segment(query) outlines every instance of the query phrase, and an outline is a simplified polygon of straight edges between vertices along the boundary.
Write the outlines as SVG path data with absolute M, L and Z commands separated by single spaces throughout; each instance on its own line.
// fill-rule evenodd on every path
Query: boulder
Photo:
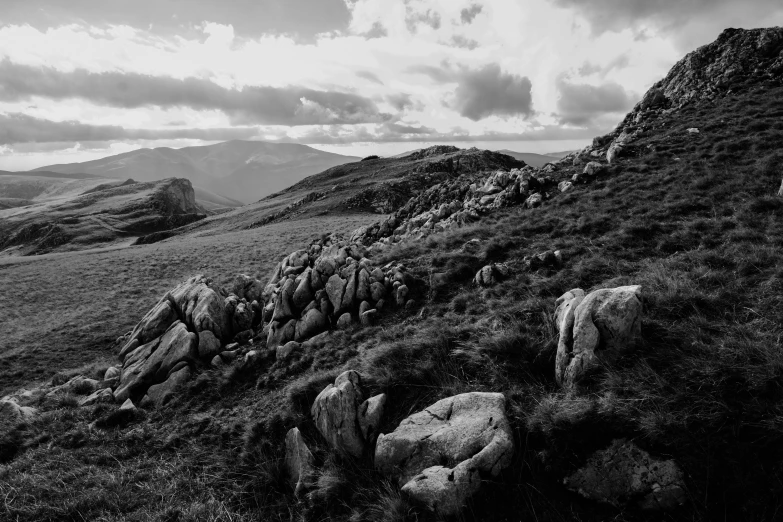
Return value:
M 379 281 L 373 282 L 370 286 L 371 301 L 376 302 L 384 298 L 386 294 L 386 289 L 383 283 L 383 278 Z
M 132 400 L 129 398 L 124 401 L 122 405 L 120 406 L 119 411 L 128 412 L 135 412 L 137 409 L 135 405 Z
M 286 469 L 289 479 L 289 483 L 294 490 L 295 497 L 299 497 L 303 491 L 310 487 L 314 482 L 314 457 L 304 441 L 298 428 L 294 427 L 288 431 L 285 440 L 286 451 L 285 462 Z
M 641 287 L 637 285 L 597 290 L 585 296 L 581 289 L 572 289 L 557 300 L 556 320 L 560 335 L 556 360 L 556 381 L 563 386 L 571 386 L 577 382 L 587 370 L 601 361 L 609 362 L 620 352 L 631 346 L 640 335 L 642 311 Z
M 307 311 L 304 315 L 301 320 L 296 323 L 294 340 L 300 342 L 320 333 L 324 331 L 328 328 L 328 321 L 326 316 L 318 308 L 314 308 Z
M 2 399 L 0 402 L 0 437 L 12 431 L 19 426 L 27 423 L 34 419 L 37 414 L 37 410 L 31 407 L 20 406 L 15 400 Z
M 81 375 L 77 375 L 65 383 L 54 387 L 49 390 L 46 395 L 48 397 L 53 397 L 59 394 L 64 394 L 71 393 L 81 395 L 89 395 L 98 389 L 100 384 L 98 380 L 88 378 Z
M 350 327 L 353 323 L 352 317 L 350 313 L 346 312 L 339 317 L 335 326 L 339 329 L 346 329 Z
M 111 388 L 104 388 L 94 392 L 80 401 L 79 402 L 79 406 L 83 407 L 101 403 L 114 403 L 114 396 Z
M 682 472 L 673 460 L 658 460 L 631 442 L 623 439 L 616 439 L 607 449 L 599 451 L 592 455 L 585 466 L 563 480 L 564 484 L 570 489 L 577 492 L 586 498 L 620 507 L 626 503 L 636 501 L 641 508 L 655 510 L 669 510 L 684 504 L 686 497 Z
M 360 301 L 367 301 L 372 298 L 370 277 L 370 273 L 363 267 L 359 272 L 358 276 L 356 292 L 356 299 Z
M 296 309 L 293 303 L 293 297 L 296 285 L 293 279 L 287 279 L 284 283 L 276 298 L 274 313 L 272 319 L 274 321 L 283 321 L 289 319 L 294 318 Z
M 344 295 L 346 289 L 347 281 L 343 280 L 338 274 L 334 274 L 326 281 L 325 288 L 328 298 L 332 305 L 335 313 L 337 313 L 342 310 L 343 295 Z
M 283 361 L 302 351 L 302 346 L 299 342 L 291 341 L 282 346 L 279 346 L 276 350 L 276 361 Z
M 209 360 L 220 352 L 221 348 L 221 343 L 210 330 L 206 330 L 198 333 L 198 354 L 200 359 Z
M 364 401 L 360 406 L 357 414 L 359 426 L 363 439 L 367 442 L 371 442 L 378 434 L 386 400 L 386 394 L 379 394 Z
M 133 352 L 129 354 L 124 363 L 120 383 L 115 393 L 116 401 L 124 401 L 129 398 L 141 398 L 150 386 L 164 382 L 173 368 L 179 363 L 184 362 L 190 363 L 198 358 L 198 342 L 196 334 L 189 332 L 182 322 L 177 321 L 159 338 L 138 348 Z
M 376 309 L 372 309 L 360 314 L 360 324 L 365 327 L 373 326 L 372 325 L 376 319 L 378 311 Z
M 360 375 L 355 370 L 348 370 L 336 378 L 334 385 L 330 384 L 317 396 L 312 406 L 311 411 L 316 427 L 332 448 L 345 455 L 358 458 L 363 454 L 365 444 L 358 421 L 358 410 L 363 401 L 360 385 L 361 380 Z
M 624 147 L 619 143 L 613 143 L 607 151 L 606 156 L 607 162 L 611 164 L 617 160 L 624 152 Z
M 457 514 L 468 498 L 479 489 L 482 476 L 493 477 L 511 463 L 514 449 L 511 428 L 505 414 L 505 397 L 499 393 L 472 392 L 443 399 L 402 421 L 393 433 L 378 436 L 375 453 L 375 465 L 382 473 L 397 476 L 404 492 L 414 500 L 424 504 L 442 516 Z M 453 469 L 443 466 L 443 461 L 455 462 Z
M 406 284 L 401 284 L 396 291 L 396 301 L 398 306 L 404 306 L 406 302 L 406 299 L 409 293 L 409 289 Z
M 536 207 L 541 206 L 543 200 L 543 196 L 539 193 L 534 193 L 525 200 L 524 205 L 527 208 L 532 208 Z
M 263 283 L 257 279 L 251 277 L 245 274 L 240 274 L 235 277 L 231 288 L 231 292 L 240 298 L 245 300 L 250 303 L 254 301 L 261 301 L 263 293 L 264 287 Z
M 587 176 L 594 177 L 600 174 L 605 170 L 605 166 L 599 162 L 591 161 L 585 166 L 582 173 Z
M 272 322 L 270 325 L 269 332 L 267 338 L 267 349 L 274 349 L 294 339 L 296 335 L 296 329 L 298 322 L 294 319 L 292 319 L 287 322 Z
M 532 256 L 529 260 L 529 270 L 534 271 L 543 268 L 559 268 L 562 261 L 562 255 L 558 256 L 555 251 L 545 251 Z
M 781 184 L 777 194 L 779 195 L 777 196 L 783 196 L 783 178 L 781 181 Z
M 562 181 L 558 183 L 558 190 L 560 190 L 560 192 L 566 192 L 572 189 L 573 187 L 573 183 L 569 181 Z
M 163 406 L 171 400 L 182 386 L 192 377 L 192 372 L 189 366 L 185 365 L 180 369 L 171 373 L 167 379 L 162 383 L 150 387 L 142 404 L 148 402 L 157 407 Z
M 474 278 L 474 281 L 477 285 L 485 287 L 491 286 L 503 280 L 508 276 L 510 271 L 507 265 L 500 263 L 493 263 L 483 267 L 479 270 Z
M 245 300 L 238 302 L 232 316 L 232 331 L 236 333 L 242 332 L 246 330 L 250 330 L 252 328 L 253 320 L 253 311 L 249 304 Z
M 293 295 L 292 301 L 296 309 L 303 310 L 313 299 L 314 294 L 312 290 L 311 281 L 309 274 L 306 274 L 306 276 L 302 277 Z
M 108 368 L 104 374 L 102 385 L 113 389 L 116 388 L 119 383 L 121 376 L 121 366 L 113 366 Z

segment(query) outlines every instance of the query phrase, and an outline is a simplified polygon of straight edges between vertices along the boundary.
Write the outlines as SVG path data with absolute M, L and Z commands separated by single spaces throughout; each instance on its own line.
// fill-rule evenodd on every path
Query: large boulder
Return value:
M 512 431 L 505 414 L 505 397 L 499 393 L 472 392 L 447 398 L 439 401 L 424 410 L 405 419 L 391 434 L 379 435 L 375 452 L 375 464 L 382 473 L 398 476 L 404 493 L 446 517 L 457 513 L 468 498 L 479 489 L 482 476 L 497 476 L 501 470 L 510 464 L 514 452 Z M 457 463 L 451 468 L 443 466 L 443 461 Z
M 327 295 L 334 309 L 335 313 L 337 313 L 343 309 L 343 299 L 348 281 L 342 279 L 338 274 L 334 274 L 327 280 L 325 287 Z
M 111 388 L 104 388 L 94 392 L 80 401 L 79 402 L 79 406 L 83 407 L 90 406 L 95 404 L 104 403 L 114 403 L 114 397 Z
M 312 308 L 305 313 L 300 321 L 296 322 L 295 335 L 294 339 L 300 342 L 320 333 L 324 331 L 328 328 L 328 321 L 326 316 L 318 308 Z
M 672 509 L 684 504 L 686 499 L 683 475 L 676 463 L 672 460 L 658 460 L 631 442 L 623 439 L 616 439 L 607 449 L 596 452 L 583 467 L 565 479 L 563 484 L 587 498 L 619 507 L 629 502 L 636 502 L 644 509 Z
M 288 476 L 290 485 L 293 487 L 295 496 L 299 497 L 303 490 L 311 486 L 314 481 L 314 457 L 304 441 L 298 428 L 295 427 L 288 431 L 285 440 L 286 451 L 285 462 L 285 466 Z
M 556 360 L 556 381 L 563 386 L 571 386 L 579 380 L 587 370 L 595 365 L 600 361 L 609 362 L 619 353 L 631 346 L 640 335 L 642 313 L 641 287 L 636 285 L 597 290 L 585 296 L 581 289 L 573 289 L 557 299 L 556 322 L 560 335 Z
M 129 354 L 124 363 L 120 383 L 115 393 L 115 398 L 118 402 L 122 402 L 129 398 L 136 399 L 141 398 L 151 386 L 165 381 L 178 364 L 183 363 L 189 364 L 198 358 L 198 339 L 197 335 L 189 331 L 182 322 L 177 321 L 159 338 L 138 348 L 133 352 Z
M 267 338 L 267 349 L 274 349 L 295 339 L 296 333 L 297 322 L 294 318 L 286 322 L 281 322 L 275 321 L 270 324 L 269 331 Z
M 191 332 L 197 333 L 206 330 L 211 331 L 218 339 L 229 340 L 231 335 L 231 328 L 226 319 L 224 300 L 216 291 L 211 288 L 209 280 L 203 276 L 196 276 L 183 283 L 170 292 L 170 299 L 177 311 L 178 316 Z
M 355 370 L 348 370 L 337 377 L 334 384 L 330 384 L 317 396 L 311 409 L 311 413 L 317 428 L 330 445 L 340 453 L 358 458 L 362 455 L 365 446 L 357 415 L 363 400 L 360 384 L 361 380 L 360 375 Z
M 172 372 L 164 382 L 151 386 L 148 390 L 142 404 L 150 403 L 158 407 L 163 406 L 171 400 L 182 386 L 191 379 L 192 373 L 190 367 L 186 365 L 180 369 Z
M 125 344 L 121 349 L 119 355 L 121 361 L 131 352 L 140 346 L 149 342 L 155 339 L 164 333 L 178 318 L 176 310 L 170 301 L 167 294 L 148 312 L 136 326 L 130 335 Z

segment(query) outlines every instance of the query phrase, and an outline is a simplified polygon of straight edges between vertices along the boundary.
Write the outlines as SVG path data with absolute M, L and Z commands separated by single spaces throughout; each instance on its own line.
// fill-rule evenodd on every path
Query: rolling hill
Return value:
M 45 166 L 35 170 L 72 174 L 82 173 L 121 179 L 131 178 L 142 181 L 155 181 L 171 177 L 185 178 L 190 180 L 194 185 L 228 198 L 249 203 L 281 190 L 308 176 L 338 165 L 355 161 L 359 158 L 325 152 L 301 144 L 273 143 L 235 140 L 206 146 L 189 147 L 178 149 L 166 148 L 142 149 L 87 162 Z

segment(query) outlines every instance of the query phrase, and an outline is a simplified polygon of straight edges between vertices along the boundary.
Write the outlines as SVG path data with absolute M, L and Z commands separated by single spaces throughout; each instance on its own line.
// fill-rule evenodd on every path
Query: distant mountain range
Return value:
M 520 160 L 533 167 L 539 168 L 548 163 L 559 160 L 558 157 L 551 155 L 546 155 L 531 153 L 524 153 L 503 149 L 496 152 L 508 155 L 518 160 Z
M 199 191 L 207 191 L 245 203 L 253 202 L 290 186 L 309 176 L 335 166 L 360 160 L 359 158 L 321 151 L 305 145 L 234 140 L 207 146 L 200 146 L 175 149 L 165 147 L 150 149 L 142 149 L 87 162 L 45 166 L 34 170 L 70 174 L 88 174 L 119 179 L 131 178 L 138 181 L 155 181 L 173 177 L 189 179 L 194 185 L 198 199 Z M 214 203 L 227 206 L 225 201 Z

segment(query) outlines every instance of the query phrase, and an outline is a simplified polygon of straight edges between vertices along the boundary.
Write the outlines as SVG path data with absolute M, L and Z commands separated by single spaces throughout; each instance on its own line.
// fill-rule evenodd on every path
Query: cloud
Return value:
M 461 9 L 460 17 L 462 24 L 471 24 L 478 14 L 482 13 L 483 6 L 478 4 L 473 4 L 467 8 Z
M 355 75 L 359 77 L 380 85 L 384 85 L 383 81 L 374 73 L 370 71 L 357 71 Z
M 783 7 L 779 0 L 646 0 L 551 0 L 555 5 L 578 11 L 588 20 L 594 33 L 601 34 L 607 31 L 617 31 L 649 25 L 674 36 L 681 44 L 689 49 L 714 40 L 725 27 L 752 27 L 769 25 L 769 15 L 776 12 L 783 13 Z M 687 31 L 680 30 L 687 25 L 691 29 Z
M 439 29 L 441 26 L 441 17 L 439 13 L 430 9 L 423 11 L 415 11 L 407 4 L 406 9 L 405 23 L 409 31 L 413 33 L 417 32 L 418 26 L 423 24 L 430 27 L 435 30 Z
M 0 114 L 0 145 L 6 145 L 24 143 L 72 142 L 89 141 L 94 142 L 124 140 L 195 139 L 213 141 L 250 138 L 258 135 L 258 129 L 254 127 L 244 128 L 222 128 L 200 129 L 194 128 L 172 129 L 129 129 L 112 125 L 93 125 L 70 121 L 59 122 L 37 118 L 21 113 Z
M 388 31 L 381 23 L 376 21 L 373 24 L 369 30 L 363 33 L 359 35 L 367 39 L 382 38 L 388 36 Z
M 594 123 L 596 119 L 609 114 L 623 113 L 630 109 L 633 105 L 637 96 L 628 92 L 619 84 L 612 82 L 597 86 L 585 84 L 573 84 L 563 78 L 557 80 L 557 86 L 560 96 L 557 104 L 560 120 L 564 124 L 583 125 Z
M 479 43 L 475 40 L 467 38 L 461 35 L 454 35 L 451 41 L 454 46 L 461 48 L 465 48 L 471 50 L 473 50 L 479 46 Z
M 71 23 L 84 23 L 100 26 L 107 24 L 178 31 L 200 25 L 205 21 L 228 25 L 232 24 L 238 35 L 255 37 L 267 34 L 288 34 L 308 40 L 318 33 L 347 29 L 350 19 L 350 13 L 344 0 L 240 0 L 206 1 L 136 0 L 130 1 L 60 0 L 3 0 L 3 23 L 28 24 L 45 30 L 49 27 Z
M 598 65 L 591 62 L 585 62 L 577 71 L 580 76 L 589 76 L 593 74 L 598 74 L 602 77 L 607 76 L 612 71 L 627 68 L 630 64 L 630 57 L 628 53 L 622 53 L 603 66 Z
M 229 116 L 232 124 L 271 124 L 292 125 L 384 122 L 390 116 L 381 114 L 370 99 L 354 94 L 331 91 L 319 91 L 297 86 L 277 87 L 247 86 L 240 90 L 224 88 L 208 80 L 196 78 L 179 79 L 133 73 L 112 72 L 94 73 L 79 69 L 69 72 L 62 72 L 52 68 L 41 68 L 19 65 L 4 59 L 0 64 L 0 100 L 19 101 L 36 96 L 57 99 L 81 98 L 97 104 L 129 109 L 151 106 L 166 108 L 187 107 L 197 110 L 220 110 Z
M 399 93 L 399 94 L 386 95 L 386 100 L 392 107 L 401 112 L 407 109 L 418 110 L 423 110 L 424 106 L 423 103 L 412 100 L 411 95 L 406 93 Z
M 461 127 L 455 127 L 448 131 L 442 132 L 430 127 L 409 125 L 397 123 L 386 123 L 369 128 L 362 126 L 347 126 L 339 125 L 314 128 L 295 136 L 281 135 L 278 141 L 293 141 L 306 144 L 337 145 L 357 143 L 404 143 L 411 142 L 442 143 L 512 141 L 529 141 L 589 139 L 597 135 L 606 133 L 607 129 L 593 127 L 583 128 L 570 128 L 554 125 L 534 127 L 522 132 L 487 132 L 473 134 Z

